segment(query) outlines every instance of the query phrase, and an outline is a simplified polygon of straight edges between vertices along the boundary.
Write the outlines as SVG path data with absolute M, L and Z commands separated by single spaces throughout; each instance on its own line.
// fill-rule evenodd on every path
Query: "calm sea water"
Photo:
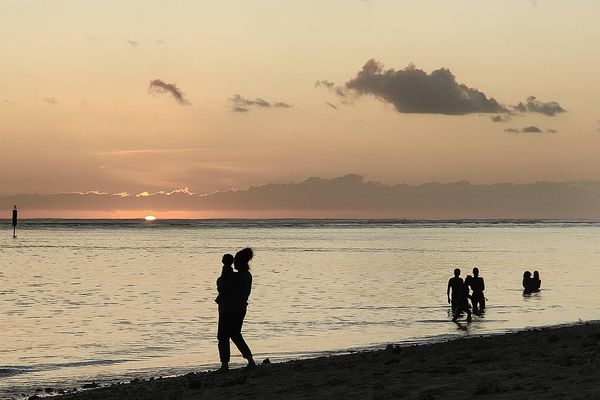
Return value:
M 386 344 L 500 332 L 527 327 L 600 319 L 600 223 L 487 221 L 483 222 L 323 221 L 157 221 L 150 223 L 131 221 L 27 221 L 20 225 L 16 240 L 7 222 L 0 232 L 0 398 L 10 398 L 42 387 L 67 388 L 91 381 L 108 382 L 123 379 L 183 373 L 217 367 L 215 284 L 222 254 L 252 245 L 256 252 L 251 264 L 254 282 L 244 333 L 257 359 L 279 360 Z M 462 268 L 463 276 L 476 265 L 487 282 L 488 313 L 469 324 L 450 324 L 445 289 L 454 267 Z M 530 296 L 522 296 L 521 281 L 523 270 L 540 270 L 543 291 Z M 234 348 L 234 362 L 242 362 Z

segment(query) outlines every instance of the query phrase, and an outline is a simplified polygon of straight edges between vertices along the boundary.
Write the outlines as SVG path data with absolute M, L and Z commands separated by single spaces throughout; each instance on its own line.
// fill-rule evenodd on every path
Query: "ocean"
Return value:
M 3 221 L 0 230 L 0 398 L 20 398 L 47 387 L 67 389 L 91 382 L 102 384 L 140 378 L 167 376 L 218 367 L 216 334 L 217 314 L 215 281 L 221 270 L 221 256 L 250 245 L 256 251 L 251 266 L 254 282 L 243 332 L 258 362 L 266 358 L 275 361 L 379 347 L 389 343 L 419 343 L 473 335 L 494 334 L 532 327 L 600 319 L 600 222 L 546 221 L 236 220 L 22 220 L 14 240 L 9 221 Z M 463 277 L 477 265 L 486 282 L 487 313 L 469 323 L 451 324 L 445 288 L 454 268 L 461 268 Z M 541 272 L 542 291 L 524 296 L 521 283 L 524 270 Z M 244 363 L 233 346 L 233 366 Z

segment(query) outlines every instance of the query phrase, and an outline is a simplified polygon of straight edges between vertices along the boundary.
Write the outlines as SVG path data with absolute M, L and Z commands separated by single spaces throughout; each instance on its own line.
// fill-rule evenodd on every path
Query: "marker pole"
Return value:
M 17 224 L 18 216 L 17 206 L 15 205 L 13 210 L 12 212 L 12 216 L 13 234 L 13 238 L 16 238 L 16 228 Z

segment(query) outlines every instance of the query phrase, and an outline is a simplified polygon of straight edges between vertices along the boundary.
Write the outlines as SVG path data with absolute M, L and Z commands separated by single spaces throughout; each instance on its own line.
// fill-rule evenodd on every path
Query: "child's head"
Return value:
M 222 258 L 222 261 L 223 265 L 227 266 L 231 266 L 232 265 L 234 261 L 234 257 L 230 254 L 224 254 Z

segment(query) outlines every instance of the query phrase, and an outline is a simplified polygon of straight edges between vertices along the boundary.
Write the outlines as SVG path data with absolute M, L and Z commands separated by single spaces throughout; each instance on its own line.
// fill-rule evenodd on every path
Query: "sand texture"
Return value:
M 600 324 L 590 323 L 569 327 L 547 328 L 502 335 L 461 339 L 435 344 L 407 347 L 390 346 L 385 350 L 373 351 L 258 366 L 255 370 L 233 370 L 226 374 L 211 372 L 196 373 L 174 378 L 168 378 L 117 385 L 61 396 L 60 400 L 129 399 L 326 399 L 558 399 L 600 399 Z

